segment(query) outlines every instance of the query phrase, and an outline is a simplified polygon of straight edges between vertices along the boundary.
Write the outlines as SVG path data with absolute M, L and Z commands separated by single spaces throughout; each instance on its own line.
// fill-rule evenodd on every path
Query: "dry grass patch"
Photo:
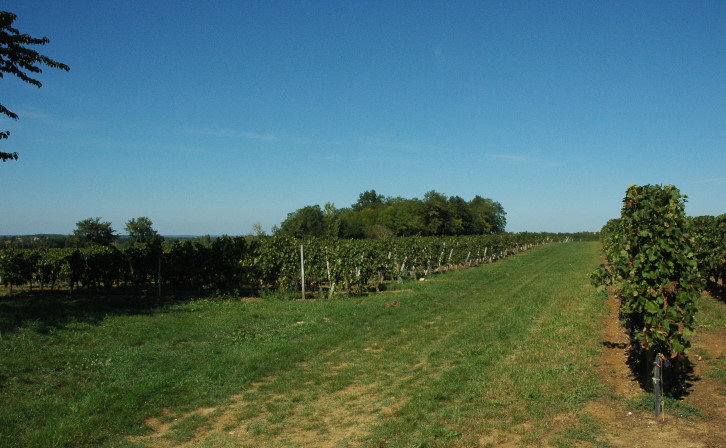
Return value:
M 231 398 L 229 403 L 218 407 L 200 408 L 170 420 L 168 415 L 146 421 L 153 431 L 151 435 L 129 439 L 134 443 L 145 446 L 167 448 L 182 448 L 194 446 L 216 447 L 229 446 L 260 446 L 333 447 L 354 444 L 369 432 L 379 419 L 386 418 L 400 408 L 406 398 L 400 397 L 391 397 L 386 393 L 387 384 L 353 384 L 329 394 L 297 392 L 292 395 L 266 394 L 258 389 L 266 383 L 260 383 L 243 394 Z M 188 439 L 181 441 L 172 436 L 178 422 L 185 421 L 195 416 L 214 416 L 206 424 L 200 425 Z M 281 380 L 271 379 L 269 383 Z

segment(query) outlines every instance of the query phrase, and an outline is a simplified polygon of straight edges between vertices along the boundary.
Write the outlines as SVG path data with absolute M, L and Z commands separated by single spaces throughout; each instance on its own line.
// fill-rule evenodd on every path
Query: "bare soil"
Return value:
M 612 295 L 608 302 L 610 313 L 604 326 L 605 330 L 602 338 L 603 350 L 598 372 L 609 393 L 603 398 L 588 404 L 586 410 L 598 419 L 606 434 L 599 439 L 614 447 L 645 448 L 668 447 L 695 448 L 726 448 L 726 391 L 722 383 L 708 374 L 714 367 L 714 361 L 726 358 L 726 330 L 722 328 L 709 330 L 699 328 L 694 338 L 690 359 L 693 365 L 693 372 L 684 402 L 697 408 L 703 415 L 687 419 L 665 410 L 665 417 L 656 419 L 652 412 L 629 409 L 628 402 L 637 401 L 645 393 L 628 365 L 628 337 L 618 318 L 618 300 Z M 708 353 L 708 357 L 702 357 L 694 353 Z

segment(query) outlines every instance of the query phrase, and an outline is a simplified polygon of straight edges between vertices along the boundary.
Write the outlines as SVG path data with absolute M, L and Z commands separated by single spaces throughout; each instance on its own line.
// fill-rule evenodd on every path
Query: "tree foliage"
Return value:
M 5 73 L 12 75 L 27 83 L 40 87 L 42 86 L 41 82 L 34 78 L 34 74 L 42 73 L 41 65 L 68 71 L 70 69 L 67 65 L 54 60 L 43 55 L 34 50 L 27 47 L 29 45 L 44 45 L 50 42 L 47 37 L 35 38 L 27 34 L 22 34 L 12 26 L 17 16 L 11 12 L 0 11 L 0 78 L 4 77 Z M 0 103 L 0 113 L 17 120 L 19 116 Z M 9 153 L 0 151 L 0 159 L 4 161 L 18 158 L 17 152 Z M 6 139 L 11 135 L 9 131 L 0 132 L 0 140 Z
M 133 218 L 126 223 L 125 229 L 128 233 L 132 244 L 159 244 L 163 239 L 153 227 L 153 222 L 147 217 L 141 216 L 143 217 Z
M 280 231 L 288 235 L 296 237 L 311 236 L 323 236 L 326 232 L 326 225 L 324 213 L 318 205 L 304 207 L 288 215 L 287 219 L 281 224 Z
M 111 246 L 118 237 L 112 227 L 110 222 L 102 222 L 100 217 L 88 218 L 76 223 L 76 228 L 73 235 L 81 246 L 89 245 Z
M 430 191 L 425 194 L 423 199 L 407 199 L 400 197 L 387 197 L 379 194 L 373 189 L 360 194 L 358 200 L 349 208 L 336 209 L 333 204 L 327 203 L 322 211 L 319 205 L 307 206 L 289 214 L 287 218 L 280 226 L 278 232 L 294 237 L 313 236 L 322 236 L 346 238 L 380 238 L 392 236 L 415 236 L 478 235 L 504 232 L 506 224 L 505 212 L 500 203 L 477 195 L 471 201 L 467 201 L 458 196 L 449 197 L 436 191 Z

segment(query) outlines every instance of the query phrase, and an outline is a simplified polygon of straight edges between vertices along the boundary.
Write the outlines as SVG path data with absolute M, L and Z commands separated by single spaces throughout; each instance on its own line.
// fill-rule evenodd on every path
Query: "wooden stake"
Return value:
M 301 243 L 300 248 L 300 252 L 301 274 L 301 282 L 302 298 L 304 301 L 305 297 L 305 279 L 304 258 L 304 253 L 303 246 Z
M 157 284 L 158 282 L 158 297 L 161 297 L 162 293 L 162 289 L 161 268 L 161 256 L 159 256 L 158 261 Z
M 329 299 L 333 297 L 334 290 L 335 284 L 332 279 L 331 276 L 328 257 L 326 253 L 326 266 L 327 272 L 328 282 L 330 286 L 328 296 Z M 327 250 L 327 245 L 326 248 Z

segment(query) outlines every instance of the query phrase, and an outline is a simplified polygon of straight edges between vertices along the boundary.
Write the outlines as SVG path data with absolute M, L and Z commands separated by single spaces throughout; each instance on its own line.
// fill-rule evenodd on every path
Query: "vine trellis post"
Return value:
M 302 298 L 304 301 L 305 297 L 305 277 L 304 256 L 304 251 L 302 243 L 300 246 L 300 254 L 301 276 L 301 284 Z

